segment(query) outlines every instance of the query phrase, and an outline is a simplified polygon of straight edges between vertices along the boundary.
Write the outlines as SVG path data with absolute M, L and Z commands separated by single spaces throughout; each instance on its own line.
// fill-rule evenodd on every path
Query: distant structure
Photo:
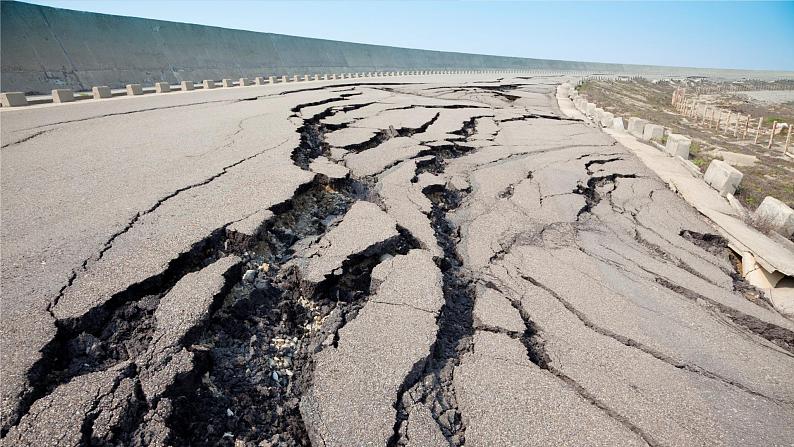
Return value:
M 399 48 L 236 30 L 198 25 L 66 10 L 13 1 L 1 1 L 0 6 L 0 65 L 1 71 L 0 90 L 25 92 L 29 94 L 46 93 L 59 88 L 85 91 L 96 85 L 122 88 L 127 84 L 153 84 L 160 81 L 177 84 L 183 81 L 264 76 L 289 76 L 322 73 L 415 70 L 480 70 L 484 69 L 545 70 L 596 73 L 621 73 L 665 76 L 708 75 L 729 78 L 752 77 L 762 79 L 792 77 L 792 73 L 752 72 L 733 70 L 712 70 L 519 58 Z

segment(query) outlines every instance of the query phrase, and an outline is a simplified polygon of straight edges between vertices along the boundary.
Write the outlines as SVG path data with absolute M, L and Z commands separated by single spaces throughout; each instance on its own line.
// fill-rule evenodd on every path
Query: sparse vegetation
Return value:
M 651 140 L 655 141 L 663 146 L 665 146 L 668 138 L 667 135 L 665 135 L 659 138 L 654 138 Z

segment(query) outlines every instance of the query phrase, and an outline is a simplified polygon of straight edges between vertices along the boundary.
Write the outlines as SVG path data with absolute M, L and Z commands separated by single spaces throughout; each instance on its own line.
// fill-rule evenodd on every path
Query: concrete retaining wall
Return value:
M 19 2 L 3 1 L 0 5 L 1 72 L 0 90 L 32 93 L 48 93 L 55 88 L 69 88 L 79 92 L 98 85 L 120 88 L 129 83 L 150 85 L 161 80 L 176 85 L 182 81 L 279 75 L 301 75 L 313 73 L 388 71 L 422 69 L 542 69 L 617 72 L 658 72 L 661 67 L 575 62 L 491 56 L 387 47 L 227 29 L 215 27 L 65 10 Z M 688 69 L 663 69 L 684 74 Z M 141 3 L 141 8 L 155 6 Z

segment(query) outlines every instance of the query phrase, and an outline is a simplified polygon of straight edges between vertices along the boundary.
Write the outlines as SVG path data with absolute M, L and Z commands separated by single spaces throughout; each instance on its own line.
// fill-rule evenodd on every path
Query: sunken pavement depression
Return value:
M 747 299 L 724 242 L 710 225 L 628 150 L 591 124 L 562 115 L 554 95 L 561 78 L 481 74 L 346 80 L 238 88 L 23 108 L 2 114 L 2 445 L 349 446 L 585 446 L 793 445 L 794 439 L 794 323 L 761 302 Z

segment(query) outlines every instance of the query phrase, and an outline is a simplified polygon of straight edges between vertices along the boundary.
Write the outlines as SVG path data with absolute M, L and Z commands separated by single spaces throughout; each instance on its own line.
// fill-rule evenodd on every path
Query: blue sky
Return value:
M 34 0 L 30 2 L 56 7 L 267 32 L 405 47 L 551 59 L 720 68 L 794 70 L 794 2 L 539 2 L 497 1 L 265 1 L 73 0 Z

